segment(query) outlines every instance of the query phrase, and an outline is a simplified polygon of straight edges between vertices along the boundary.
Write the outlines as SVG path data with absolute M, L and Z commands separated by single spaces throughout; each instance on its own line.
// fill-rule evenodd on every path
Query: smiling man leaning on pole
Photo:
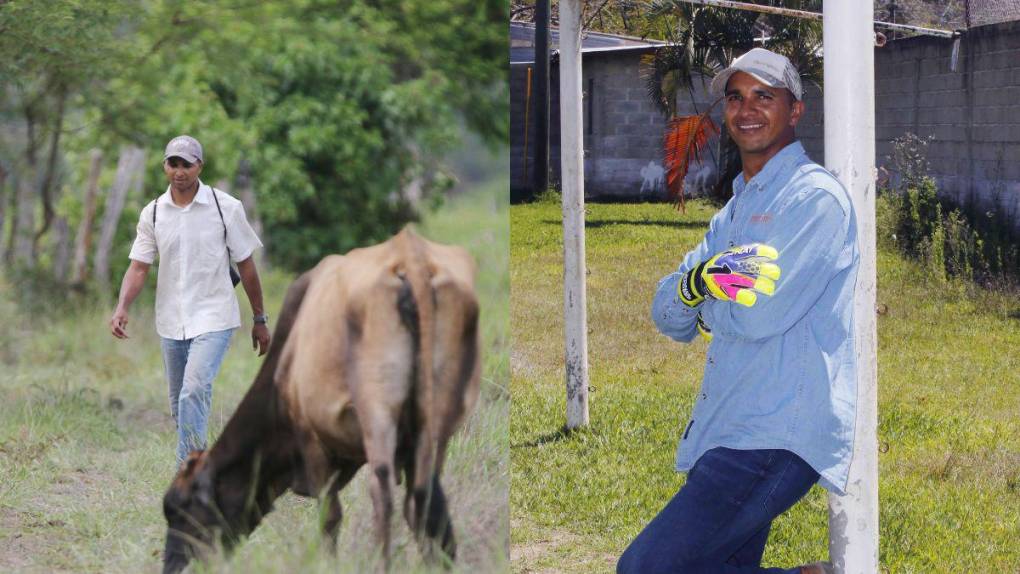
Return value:
M 660 280 L 651 310 L 659 331 L 679 342 L 690 342 L 700 332 L 710 341 L 702 386 L 677 448 L 676 471 L 687 471 L 687 482 L 626 549 L 617 566 L 618 574 L 824 573 L 831 568 L 826 562 L 785 569 L 760 567 L 772 521 L 804 496 L 815 483 L 843 495 L 853 450 L 856 403 L 856 364 L 853 327 L 853 298 L 859 259 L 856 224 L 850 197 L 838 180 L 806 155 L 793 130 L 804 111 L 800 75 L 786 57 L 757 47 L 736 60 L 712 80 L 713 95 L 725 95 L 724 122 L 741 154 L 743 171 L 734 182 L 734 196 L 712 219 L 703 241 L 684 258 L 677 271 Z
M 212 385 L 235 329 L 240 326 L 240 313 L 229 262 L 235 263 L 253 312 L 252 343 L 260 356 L 267 352 L 270 341 L 259 276 L 251 253 L 262 244 L 248 223 L 240 201 L 201 182 L 199 178 L 203 165 L 203 151 L 199 141 L 183 134 L 171 140 L 166 146 L 163 168 L 169 185 L 166 191 L 142 210 L 137 228 L 137 234 L 129 256 L 131 263 L 123 278 L 117 307 L 109 322 L 111 333 L 120 340 L 127 338 L 128 309 L 144 285 L 149 268 L 158 254 L 160 258 L 156 295 L 156 330 L 160 337 L 171 412 L 177 426 L 178 438 L 176 457 L 178 465 L 192 449 L 205 449 L 208 418 L 212 399 Z

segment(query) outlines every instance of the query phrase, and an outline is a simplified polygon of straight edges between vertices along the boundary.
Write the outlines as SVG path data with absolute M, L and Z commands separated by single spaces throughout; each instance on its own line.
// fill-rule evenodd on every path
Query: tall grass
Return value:
M 591 427 L 566 435 L 559 431 L 565 421 L 562 303 L 562 231 L 559 205 L 547 202 L 511 207 L 511 317 L 513 340 L 511 359 L 511 477 L 512 570 L 516 572 L 610 573 L 627 544 L 685 482 L 672 468 L 675 449 L 700 385 L 706 347 L 702 341 L 682 346 L 657 333 L 648 312 L 657 280 L 673 270 L 704 233 L 714 208 L 696 200 L 682 216 L 664 205 L 587 205 L 586 228 Z M 1018 572 L 1020 568 L 1020 357 L 1020 303 L 1016 291 L 988 292 L 970 282 L 947 283 L 931 276 L 921 264 L 883 248 L 878 257 L 879 344 L 880 494 L 880 564 L 895 573 Z M 826 495 L 818 486 L 801 502 L 775 522 L 764 560 L 766 565 L 790 567 L 827 557 Z
M 159 570 L 165 525 L 160 502 L 174 472 L 175 433 L 169 415 L 158 340 L 153 327 L 151 290 L 133 305 L 128 341 L 115 341 L 106 325 L 111 309 L 88 298 L 77 300 L 38 280 L 27 290 L 0 276 L 0 316 L 5 324 L 0 340 L 0 572 L 139 572 Z M 508 224 L 504 180 L 450 201 L 420 225 L 421 234 L 434 240 L 465 245 L 479 262 L 478 292 L 481 304 L 484 359 L 482 393 L 478 408 L 451 444 L 443 477 L 460 550 L 455 571 L 502 571 L 508 569 L 508 454 L 507 437 L 509 353 Z M 211 572 L 361 572 L 373 568 L 377 560 L 372 543 L 371 506 L 364 477 L 360 475 L 341 493 L 344 515 L 336 558 L 329 557 L 319 547 L 317 502 L 287 494 L 278 501 L 276 509 L 230 559 L 220 556 L 196 570 Z M 260 362 L 250 347 L 249 323 L 238 330 L 215 384 L 210 440 L 214 440 L 252 380 Z M 395 571 L 427 571 L 401 518 L 394 520 Z M 262 275 L 268 311 L 275 318 L 291 276 L 273 271 Z

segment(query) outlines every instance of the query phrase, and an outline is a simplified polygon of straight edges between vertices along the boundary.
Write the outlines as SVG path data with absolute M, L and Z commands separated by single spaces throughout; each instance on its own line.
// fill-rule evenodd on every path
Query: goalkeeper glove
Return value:
M 732 301 L 748 307 L 753 306 L 757 299 L 756 292 L 768 295 L 773 295 L 775 287 L 774 281 L 780 278 L 780 268 L 773 262 L 778 256 L 777 250 L 767 245 L 761 244 L 752 244 L 729 249 L 714 256 L 682 276 L 677 289 L 680 299 L 691 308 L 701 303 L 708 297 L 724 301 Z
M 709 327 L 705 322 L 701 313 L 699 313 L 697 317 L 696 327 L 701 336 L 707 341 L 711 341 L 713 336 Z

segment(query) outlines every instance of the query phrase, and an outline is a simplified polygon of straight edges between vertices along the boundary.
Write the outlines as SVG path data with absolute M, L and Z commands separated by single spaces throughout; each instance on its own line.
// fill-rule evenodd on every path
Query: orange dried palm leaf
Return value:
M 690 116 L 674 117 L 668 122 L 664 141 L 666 180 L 668 196 L 673 204 L 680 210 L 685 210 L 683 190 L 684 181 L 693 160 L 700 162 L 710 137 L 719 134 L 719 130 L 709 115 L 710 109 L 703 114 Z

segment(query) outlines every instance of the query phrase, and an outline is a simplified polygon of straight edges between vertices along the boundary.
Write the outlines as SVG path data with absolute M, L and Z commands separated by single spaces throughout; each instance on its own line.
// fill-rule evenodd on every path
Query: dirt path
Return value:
M 173 427 L 169 416 L 148 405 L 124 410 L 123 406 L 107 403 L 104 408 L 126 440 L 115 450 L 95 445 L 95 438 L 72 430 L 32 439 L 27 425 L 0 453 L 14 476 L 5 498 L 12 504 L 0 505 L 0 572 L 82 572 L 81 555 L 99 554 L 108 547 L 111 528 L 104 515 L 123 510 L 108 508 L 111 499 L 122 498 L 128 507 L 136 496 L 133 488 L 144 490 L 147 486 L 127 484 L 125 480 L 108 472 L 107 466 L 118 458 L 130 457 L 145 448 L 143 436 L 152 436 L 151 431 L 164 432 Z M 77 428 L 70 413 L 62 423 L 72 429 Z M 149 494 L 146 500 L 156 498 L 158 494 Z

